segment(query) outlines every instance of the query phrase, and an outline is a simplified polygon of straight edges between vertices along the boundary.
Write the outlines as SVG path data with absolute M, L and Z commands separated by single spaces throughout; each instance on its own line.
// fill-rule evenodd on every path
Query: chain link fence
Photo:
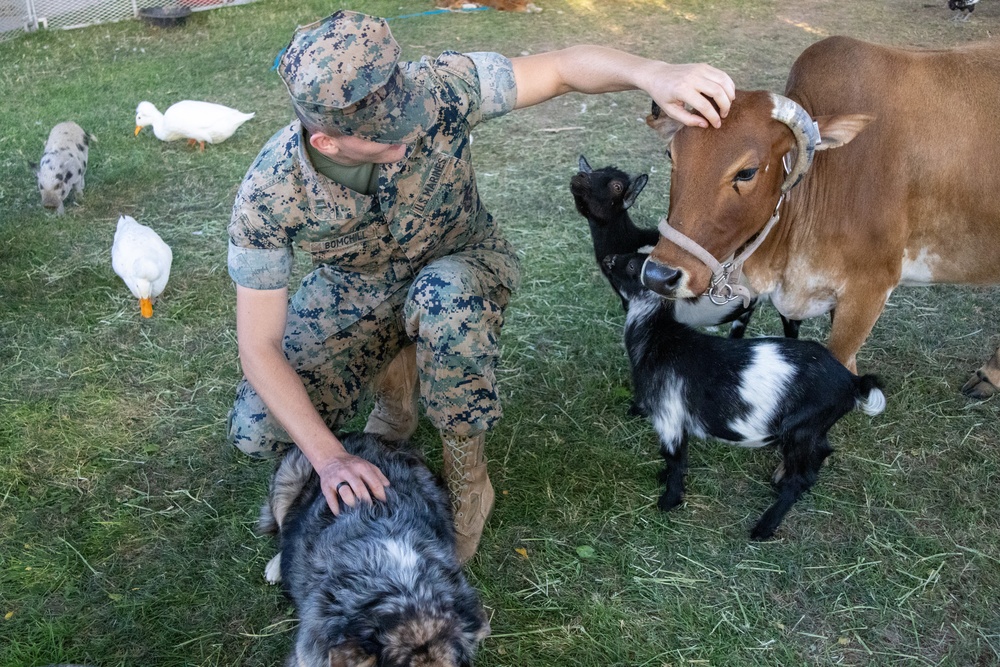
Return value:
M 41 29 L 69 29 L 122 20 L 136 18 L 140 9 L 158 6 L 167 8 L 185 6 L 195 11 L 248 3 L 255 0 L 0 0 L 0 41 L 28 32 Z

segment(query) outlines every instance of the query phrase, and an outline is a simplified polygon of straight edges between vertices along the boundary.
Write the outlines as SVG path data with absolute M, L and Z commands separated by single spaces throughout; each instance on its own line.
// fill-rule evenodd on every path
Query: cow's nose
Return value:
M 675 291 L 681 279 L 681 273 L 678 269 L 674 269 L 656 262 L 650 256 L 643 264 L 640 278 L 643 285 L 647 288 L 661 295 L 670 295 Z

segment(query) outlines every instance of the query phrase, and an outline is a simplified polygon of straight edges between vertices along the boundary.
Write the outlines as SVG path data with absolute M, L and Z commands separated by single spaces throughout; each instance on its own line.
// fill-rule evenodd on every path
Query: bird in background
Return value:
M 231 137 L 242 124 L 254 117 L 255 113 L 245 113 L 220 104 L 190 100 L 185 100 L 174 103 L 163 114 L 151 102 L 143 101 L 137 106 L 135 136 L 146 126 L 152 125 L 154 136 L 163 141 L 188 140 L 189 145 L 199 144 L 203 152 L 206 143 L 213 144 L 220 143 Z
M 144 318 L 150 318 L 153 313 L 152 304 L 154 299 L 162 293 L 168 281 L 172 259 L 172 250 L 153 229 L 139 223 L 130 216 L 122 215 L 118 221 L 112 249 L 112 266 L 116 274 L 121 277 L 133 295 L 139 300 L 141 313 Z

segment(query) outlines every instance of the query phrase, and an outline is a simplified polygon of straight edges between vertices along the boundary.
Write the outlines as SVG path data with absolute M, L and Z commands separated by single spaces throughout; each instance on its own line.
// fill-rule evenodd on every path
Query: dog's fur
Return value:
M 351 434 L 341 438 L 346 450 L 375 464 L 390 481 L 385 502 L 359 503 L 354 508 L 341 504 L 340 515 L 334 517 L 320 488 L 319 479 L 304 455 L 294 447 L 283 459 L 272 481 L 269 500 L 261 510 L 260 532 L 279 532 L 280 552 L 268 565 L 267 578 L 273 582 L 280 576 L 285 591 L 296 607 L 300 622 L 295 647 L 286 664 L 290 667 L 465 667 L 471 665 L 480 641 L 489 634 L 490 628 L 476 592 L 466 580 L 456 556 L 454 527 L 447 490 L 405 442 L 388 446 L 373 434 Z

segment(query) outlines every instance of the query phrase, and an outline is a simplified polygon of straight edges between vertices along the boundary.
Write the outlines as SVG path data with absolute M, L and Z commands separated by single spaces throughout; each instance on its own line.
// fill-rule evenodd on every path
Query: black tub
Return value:
M 159 27 L 171 27 L 183 25 L 187 18 L 192 13 L 190 8 L 184 7 L 157 7 L 140 9 L 138 13 L 139 17 L 148 24 Z

